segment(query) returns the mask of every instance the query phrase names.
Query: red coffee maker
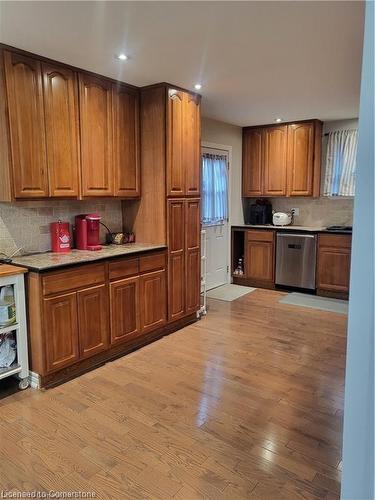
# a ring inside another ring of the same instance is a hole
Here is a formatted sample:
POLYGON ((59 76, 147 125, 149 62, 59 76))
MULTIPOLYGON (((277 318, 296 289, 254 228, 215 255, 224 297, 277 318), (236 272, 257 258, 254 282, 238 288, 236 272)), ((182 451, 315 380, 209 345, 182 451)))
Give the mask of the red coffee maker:
POLYGON ((102 246, 100 245, 99 238, 100 223, 101 217, 97 214, 80 214, 75 217, 76 243, 77 249, 82 250, 89 250, 94 251, 101 250, 102 246))

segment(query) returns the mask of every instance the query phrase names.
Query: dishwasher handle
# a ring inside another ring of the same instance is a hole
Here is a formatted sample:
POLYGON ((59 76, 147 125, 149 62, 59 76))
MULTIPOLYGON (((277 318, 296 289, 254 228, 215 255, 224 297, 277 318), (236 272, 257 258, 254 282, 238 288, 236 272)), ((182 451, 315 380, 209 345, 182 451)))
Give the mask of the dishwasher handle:
POLYGON ((314 234, 312 235, 308 234, 304 234, 282 233, 278 232, 277 235, 277 237, 292 237, 307 238, 311 238, 315 239, 316 237, 316 235, 314 234))

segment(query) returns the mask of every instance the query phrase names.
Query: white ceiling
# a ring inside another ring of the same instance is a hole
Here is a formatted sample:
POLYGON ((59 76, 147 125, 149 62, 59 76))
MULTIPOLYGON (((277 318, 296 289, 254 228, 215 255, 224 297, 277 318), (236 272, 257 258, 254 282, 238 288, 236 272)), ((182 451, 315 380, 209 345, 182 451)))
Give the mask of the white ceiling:
POLYGON ((358 116, 364 9, 364 2, 319 2, 104 2, 0 2, 0 41, 33 52, 140 86, 161 81, 166 81, 191 89, 197 81, 203 83, 203 115, 238 125, 270 123, 276 116, 288 120, 315 118, 334 120, 358 116), (130 55, 130 60, 123 63, 114 60, 114 54, 122 51, 130 55))

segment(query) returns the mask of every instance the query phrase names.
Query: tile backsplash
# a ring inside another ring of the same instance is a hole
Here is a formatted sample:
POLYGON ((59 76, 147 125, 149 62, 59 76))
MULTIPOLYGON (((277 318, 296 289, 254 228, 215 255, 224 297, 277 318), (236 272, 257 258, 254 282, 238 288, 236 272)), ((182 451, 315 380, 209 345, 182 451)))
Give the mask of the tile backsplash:
MULTIPOLYGON (((108 226, 111 231, 122 231, 122 221, 121 200, 107 200, 83 201, 72 200, 22 201, 11 203, 0 203, 0 251, 8 255, 21 247, 21 253, 41 252, 51 250, 49 224, 58 220, 66 221, 73 224, 75 215, 82 213, 99 213, 102 217, 102 222, 108 226)), ((105 229, 101 227, 101 236, 103 242, 105 238, 105 229)))
POLYGON ((299 208, 299 215, 295 217, 294 223, 298 225, 310 226, 348 225, 352 225, 353 215, 353 208, 354 198, 336 198, 322 197, 314 199, 312 198, 276 198, 270 199, 274 211, 279 211, 286 212, 293 208, 299 208))

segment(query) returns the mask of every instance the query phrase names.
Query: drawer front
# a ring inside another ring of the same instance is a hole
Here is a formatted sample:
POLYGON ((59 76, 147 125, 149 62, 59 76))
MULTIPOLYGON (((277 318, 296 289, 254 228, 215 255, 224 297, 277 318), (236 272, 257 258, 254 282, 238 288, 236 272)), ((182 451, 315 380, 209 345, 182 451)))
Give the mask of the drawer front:
POLYGON ((264 241, 273 242, 274 238, 274 231, 272 230, 256 231, 258 230, 247 230, 247 241, 264 241))
POLYGON ((160 269, 164 269, 166 266, 166 253, 164 252, 160 252, 144 256, 140 258, 140 265, 139 269, 141 273, 160 269))
POLYGON ((109 262, 109 280, 115 280, 132 276, 139 274, 139 258, 133 258, 129 259, 121 259, 114 261, 109 262))
POLYGON ((100 284, 105 282, 105 268, 104 264, 94 264, 92 265, 80 266, 76 268, 58 271, 50 273, 43 277, 43 283, 42 287, 43 291, 43 296, 65 291, 78 289, 93 285, 100 284))
POLYGON ((344 234, 345 235, 335 234, 319 234, 319 247, 341 248, 345 248, 350 249, 351 247, 352 236, 344 234))

